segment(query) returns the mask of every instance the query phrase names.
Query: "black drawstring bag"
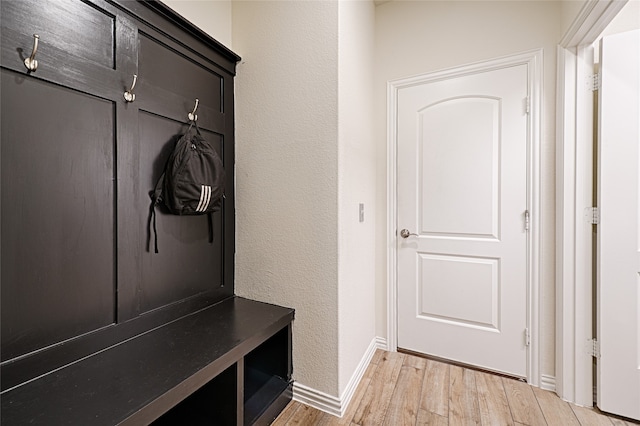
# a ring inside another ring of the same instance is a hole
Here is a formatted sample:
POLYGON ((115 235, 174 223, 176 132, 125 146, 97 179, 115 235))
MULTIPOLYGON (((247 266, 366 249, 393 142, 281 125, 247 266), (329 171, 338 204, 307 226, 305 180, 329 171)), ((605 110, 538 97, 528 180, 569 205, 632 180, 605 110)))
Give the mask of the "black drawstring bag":
POLYGON ((155 207, 162 202, 173 215, 208 215, 209 231, 209 241, 213 243, 213 230, 211 213, 219 211, 221 207, 225 184, 225 173, 222 160, 214 149, 202 136, 196 123, 192 122, 186 133, 179 138, 166 164, 164 171, 150 195, 152 201, 150 209, 150 221, 153 225, 155 248, 155 253, 158 253, 158 248, 155 207))

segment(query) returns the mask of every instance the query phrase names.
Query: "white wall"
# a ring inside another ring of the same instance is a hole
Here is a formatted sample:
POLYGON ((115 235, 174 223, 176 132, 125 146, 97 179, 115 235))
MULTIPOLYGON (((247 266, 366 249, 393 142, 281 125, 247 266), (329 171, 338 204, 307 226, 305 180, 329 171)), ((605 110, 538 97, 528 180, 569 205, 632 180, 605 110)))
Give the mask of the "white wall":
POLYGON ((339 6, 339 30, 338 95, 339 103, 338 128, 339 132, 338 151, 338 184, 339 300, 339 390, 341 396, 375 334, 375 248, 379 239, 376 235, 375 187, 376 173, 376 150, 373 134, 373 72, 375 8, 372 1, 340 1, 339 6), (359 203, 364 203, 364 222, 359 222, 359 203))
POLYGON ((163 3, 210 35, 212 37, 227 47, 231 48, 232 42, 232 36, 231 25, 232 21, 231 12, 231 0, 162 0, 163 3))
POLYGON ((327 1, 300 2, 278 1, 233 1, 233 48, 242 58, 236 79, 236 290, 238 295, 295 308, 293 352, 294 378, 300 383, 333 396, 338 396, 338 99, 338 3, 327 1))
MULTIPOLYGON (((542 315, 541 320, 541 373, 554 376, 555 302, 555 78, 556 45, 562 35, 560 3, 543 1, 468 1, 394 1, 376 6, 375 110, 374 121, 378 161, 376 186, 377 190, 376 227, 378 234, 382 236, 386 228, 386 81, 538 48, 544 48, 544 56, 541 149, 541 259, 540 290, 542 315)), ((379 336, 386 336, 386 249, 380 236, 376 249, 377 268, 376 273, 376 331, 379 336)))

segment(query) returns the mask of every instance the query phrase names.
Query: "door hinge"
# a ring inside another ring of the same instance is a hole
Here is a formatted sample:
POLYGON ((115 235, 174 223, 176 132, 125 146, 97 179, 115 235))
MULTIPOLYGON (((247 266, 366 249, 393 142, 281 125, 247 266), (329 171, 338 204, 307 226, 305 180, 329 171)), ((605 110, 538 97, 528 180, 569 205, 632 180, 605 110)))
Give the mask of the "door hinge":
POLYGON ((588 343, 587 354, 590 355, 595 358, 599 359, 601 356, 600 348, 600 344, 598 340, 595 338, 591 339, 588 339, 587 342, 588 343))
POLYGON ((531 105, 530 98, 528 95, 525 99, 525 106, 526 114, 530 114, 531 105))
POLYGON ((529 210, 525 210, 524 214, 525 226, 525 231, 529 231, 530 229, 530 214, 529 210))
POLYGON ((584 217, 585 215, 585 220, 589 223, 594 225, 598 225, 600 222, 600 216, 599 207, 586 207, 585 210, 584 217))
POLYGON ((530 332, 529 328, 525 328, 524 333, 525 342, 525 346, 530 346, 531 340, 530 332))
POLYGON ((593 91, 597 91, 600 89, 600 85, 601 81, 599 72, 597 73, 590 76, 589 75, 588 82, 589 90, 593 91))

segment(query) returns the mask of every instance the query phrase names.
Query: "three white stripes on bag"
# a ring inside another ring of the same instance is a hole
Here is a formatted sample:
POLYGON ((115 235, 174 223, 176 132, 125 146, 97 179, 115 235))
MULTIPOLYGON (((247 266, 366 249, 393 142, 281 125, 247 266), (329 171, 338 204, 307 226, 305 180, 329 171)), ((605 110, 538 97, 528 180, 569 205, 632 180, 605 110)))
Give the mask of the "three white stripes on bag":
POLYGON ((205 212, 210 202, 211 196, 211 186, 201 185, 201 190, 200 201, 196 209, 196 212, 205 212))

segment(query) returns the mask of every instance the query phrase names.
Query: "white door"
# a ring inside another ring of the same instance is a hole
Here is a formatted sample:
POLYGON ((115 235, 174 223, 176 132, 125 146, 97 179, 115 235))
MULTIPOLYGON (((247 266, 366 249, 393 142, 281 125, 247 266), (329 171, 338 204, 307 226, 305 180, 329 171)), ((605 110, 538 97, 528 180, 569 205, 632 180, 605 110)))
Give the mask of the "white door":
POLYGON ((597 333, 601 356, 597 362, 597 402, 600 410, 640 420, 640 176, 640 110, 639 106, 640 90, 640 30, 604 37, 600 49, 601 83, 599 94, 599 188, 600 224, 598 228, 598 326, 597 333))
POLYGON ((526 63, 446 78, 400 89, 398 93, 397 137, 398 251, 398 347, 526 378, 527 368, 526 332, 528 307, 527 254, 527 222, 528 121, 527 117, 528 71, 526 63), (401 236, 402 228, 416 235, 401 236))

